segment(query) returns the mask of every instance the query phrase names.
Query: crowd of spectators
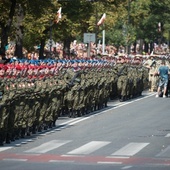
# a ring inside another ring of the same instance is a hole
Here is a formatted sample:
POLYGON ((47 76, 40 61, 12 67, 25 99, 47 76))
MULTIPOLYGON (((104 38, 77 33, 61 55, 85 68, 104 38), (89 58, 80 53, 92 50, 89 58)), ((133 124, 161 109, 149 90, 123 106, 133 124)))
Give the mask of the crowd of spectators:
MULTIPOLYGON (((96 44, 91 42, 90 47, 90 52, 88 52, 88 44, 82 43, 78 43, 75 39, 71 44, 69 49, 64 49, 63 51, 63 44, 61 43, 55 43, 51 48, 48 44, 45 46, 44 53, 44 58, 61 59, 78 59, 97 58, 108 58, 113 59, 118 57, 121 56, 127 57, 126 51, 126 47, 120 46, 118 50, 114 45, 106 45, 104 55, 103 52, 103 48, 101 43, 96 44)), ((35 47, 35 50, 30 52, 23 48, 23 57, 24 59, 35 60, 39 60, 39 47, 35 47)), ((17 58, 17 56, 15 56, 15 44, 13 43, 8 43, 10 44, 6 47, 6 51, 4 55, 0 55, 1 58, 4 57, 7 59, 13 58, 13 57, 17 58)), ((167 44, 163 44, 159 45, 155 43, 154 46, 154 53, 167 53, 169 49, 168 48, 167 44)), ((139 44, 137 44, 136 47, 136 52, 135 54, 133 50, 135 46, 131 46, 131 50, 130 55, 131 56, 139 55, 139 44)), ((152 53, 150 53, 146 54, 145 53, 141 54, 147 57, 152 53)))

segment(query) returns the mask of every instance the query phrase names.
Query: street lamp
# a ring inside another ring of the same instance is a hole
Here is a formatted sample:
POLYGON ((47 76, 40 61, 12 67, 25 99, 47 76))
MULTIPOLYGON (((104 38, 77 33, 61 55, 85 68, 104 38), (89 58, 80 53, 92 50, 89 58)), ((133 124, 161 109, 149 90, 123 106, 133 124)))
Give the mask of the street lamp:
POLYGON ((49 42, 50 50, 50 57, 52 57, 52 21, 50 21, 50 38, 49 42))
MULTIPOLYGON (((128 17, 127 30, 127 36, 129 33, 130 19, 130 9, 131 5, 130 7, 131 3, 130 5, 131 1, 132 0, 128 0, 128 17)), ((130 51, 130 46, 129 41, 127 38, 127 53, 129 57, 130 51)), ((128 38, 128 36, 126 37, 128 38)))

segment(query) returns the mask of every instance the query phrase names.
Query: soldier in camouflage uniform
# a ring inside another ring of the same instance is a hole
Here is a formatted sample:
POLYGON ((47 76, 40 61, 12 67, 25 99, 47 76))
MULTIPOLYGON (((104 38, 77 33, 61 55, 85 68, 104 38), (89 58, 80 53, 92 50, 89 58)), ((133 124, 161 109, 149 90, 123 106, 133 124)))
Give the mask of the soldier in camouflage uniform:
POLYGON ((0 91, 1 95, 0 104, 0 146, 2 146, 3 145, 5 140, 6 140, 6 136, 8 131, 7 130, 8 127, 7 127, 9 115, 10 113, 10 109, 9 92, 9 82, 6 81, 4 77, 5 73, 4 69, 4 65, 1 65, 0 68, 0 86, 1 84, 0 89, 1 87, 0 91))
POLYGON ((80 83, 79 98, 79 103, 80 115, 84 115, 85 113, 85 109, 86 103, 85 96, 87 93, 87 83, 88 79, 86 79, 86 75, 87 73, 84 69, 81 73, 81 77, 80 78, 81 82, 80 83))
POLYGON ((116 63, 118 64, 116 65, 118 73, 119 78, 118 79, 117 84, 118 96, 120 101, 123 101, 127 99, 127 93, 128 89, 127 91, 128 83, 127 70, 127 66, 125 62, 124 58, 120 58, 122 59, 116 63))

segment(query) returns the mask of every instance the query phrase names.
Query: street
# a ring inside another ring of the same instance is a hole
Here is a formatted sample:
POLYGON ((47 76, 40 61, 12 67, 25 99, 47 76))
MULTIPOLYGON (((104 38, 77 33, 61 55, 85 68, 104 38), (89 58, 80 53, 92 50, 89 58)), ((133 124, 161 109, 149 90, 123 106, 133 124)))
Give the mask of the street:
POLYGON ((3 170, 55 170, 121 170, 125 169, 134 170, 170 170, 170 106, 169 104, 170 98, 155 98, 155 93, 144 91, 142 96, 134 99, 123 102, 116 101, 110 101, 107 107, 101 110, 85 116, 75 118, 61 117, 57 120, 55 128, 21 139, 15 141, 10 144, 6 144, 2 147, 0 147, 0 169, 3 170))

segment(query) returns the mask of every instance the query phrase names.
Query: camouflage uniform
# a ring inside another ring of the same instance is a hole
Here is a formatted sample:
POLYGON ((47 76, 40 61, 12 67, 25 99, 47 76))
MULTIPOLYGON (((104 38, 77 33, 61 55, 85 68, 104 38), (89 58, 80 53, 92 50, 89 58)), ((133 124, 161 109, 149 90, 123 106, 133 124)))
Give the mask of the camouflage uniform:
POLYGON ((119 76, 117 83, 118 93, 118 98, 119 96, 120 101, 123 101, 127 99, 127 93, 128 83, 127 70, 127 66, 124 64, 119 64, 117 65, 118 69, 117 68, 118 72, 118 76, 119 76))
POLYGON ((8 82, 4 82, 4 80, 1 80, 1 93, 2 97, 0 103, 0 145, 4 145, 3 144, 6 139, 6 137, 8 130, 8 121, 10 113, 10 107, 9 92, 9 84, 8 82))

